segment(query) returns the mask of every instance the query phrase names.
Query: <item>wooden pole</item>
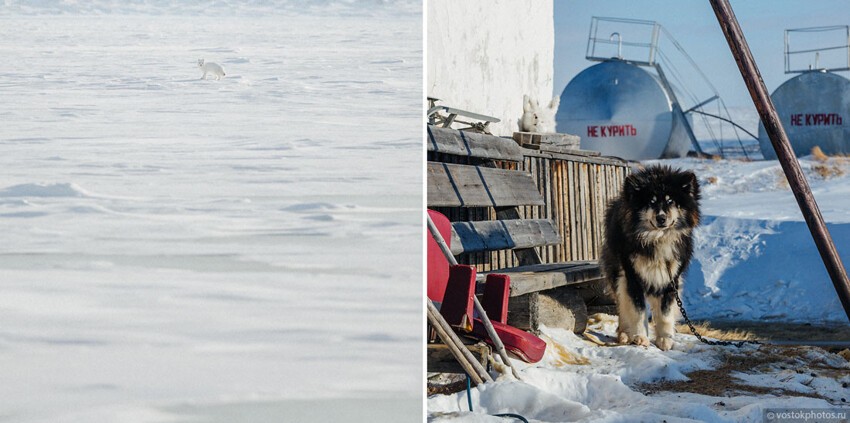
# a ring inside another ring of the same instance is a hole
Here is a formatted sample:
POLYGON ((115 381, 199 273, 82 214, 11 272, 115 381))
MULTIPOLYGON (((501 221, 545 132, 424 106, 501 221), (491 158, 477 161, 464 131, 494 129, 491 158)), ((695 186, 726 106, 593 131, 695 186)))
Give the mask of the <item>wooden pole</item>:
MULTIPOLYGON (((498 354, 504 362, 504 364, 510 368, 514 377, 519 380, 521 380, 517 371, 510 363, 505 347, 495 330, 486 312, 474 294, 472 297, 474 306, 480 317, 490 338, 497 350, 498 354)), ((440 248, 447 260, 452 265, 457 265, 458 263, 451 252, 447 244, 434 223, 430 216, 426 214, 427 220, 427 224, 429 231, 440 248)))
POLYGON ((430 299, 427 300, 427 315, 430 322, 443 342, 447 345, 455 358, 462 367, 476 384, 480 384, 493 381, 491 377, 480 363, 476 360, 447 323, 442 317, 430 299))
POLYGON ((784 172, 801 210, 848 318, 850 320, 850 281, 840 258, 806 179, 795 156, 775 108, 771 100, 741 29, 728 0, 709 0, 735 59, 784 172))

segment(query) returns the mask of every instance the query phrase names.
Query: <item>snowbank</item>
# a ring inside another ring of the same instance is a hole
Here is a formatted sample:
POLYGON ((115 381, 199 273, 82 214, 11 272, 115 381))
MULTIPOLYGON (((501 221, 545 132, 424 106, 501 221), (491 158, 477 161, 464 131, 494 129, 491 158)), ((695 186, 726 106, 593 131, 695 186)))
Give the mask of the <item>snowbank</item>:
MULTIPOLYGON (((686 276, 684 302, 690 315, 697 318, 714 319, 801 321, 812 322, 846 322, 846 317, 799 209, 777 161, 758 161, 679 159, 654 162, 694 170, 702 184, 704 221, 695 234, 695 258, 686 276)), ((834 158, 824 161, 809 156, 799 159, 844 263, 850 262, 850 159, 834 158)))

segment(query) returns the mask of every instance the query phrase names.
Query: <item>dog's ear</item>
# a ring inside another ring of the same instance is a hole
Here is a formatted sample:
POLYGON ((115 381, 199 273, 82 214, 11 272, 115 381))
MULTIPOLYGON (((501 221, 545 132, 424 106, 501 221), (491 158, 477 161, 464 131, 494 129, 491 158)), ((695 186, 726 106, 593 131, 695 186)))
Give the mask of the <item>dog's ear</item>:
POLYGON ((699 192, 699 184, 696 176, 693 172, 689 171, 684 171, 680 180, 682 189, 686 192, 692 197, 696 197, 699 192))

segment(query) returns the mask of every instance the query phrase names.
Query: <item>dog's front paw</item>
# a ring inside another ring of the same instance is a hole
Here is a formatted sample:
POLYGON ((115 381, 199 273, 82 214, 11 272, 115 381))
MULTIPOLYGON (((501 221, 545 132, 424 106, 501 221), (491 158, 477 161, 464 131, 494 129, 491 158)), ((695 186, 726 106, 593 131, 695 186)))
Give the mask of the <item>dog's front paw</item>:
POLYGON ((647 337, 640 335, 635 335, 632 339, 632 343, 636 345, 641 346, 647 347, 650 346, 650 342, 647 337))
POLYGON ((617 339, 618 339, 618 343, 623 345, 631 343, 630 342, 630 340, 629 335, 624 332, 618 332, 617 339))
POLYGON ((656 345, 660 350, 665 351, 671 350, 673 346, 673 342, 672 338, 668 337, 657 337, 656 340, 656 345))

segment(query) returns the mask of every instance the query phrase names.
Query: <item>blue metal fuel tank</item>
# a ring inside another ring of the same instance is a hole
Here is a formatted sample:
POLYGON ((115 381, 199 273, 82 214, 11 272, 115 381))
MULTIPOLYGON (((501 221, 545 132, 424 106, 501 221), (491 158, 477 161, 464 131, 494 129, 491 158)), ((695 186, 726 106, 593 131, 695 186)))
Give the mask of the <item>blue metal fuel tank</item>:
MULTIPOLYGON (((823 71, 812 71, 798 75, 782 84, 772 93, 771 98, 797 157, 810 154, 813 147, 818 146, 827 154, 850 154, 850 80, 834 73, 823 71)), ((760 122, 758 135, 761 149, 764 159, 776 159, 776 155, 764 128, 760 122)))
POLYGON ((692 144, 680 120, 674 117, 671 100, 658 77, 638 66, 622 60, 612 59, 587 68, 572 79, 561 94, 559 110, 556 115, 558 132, 580 135, 582 149, 598 151, 604 154, 631 160, 642 160, 685 156, 692 144))

